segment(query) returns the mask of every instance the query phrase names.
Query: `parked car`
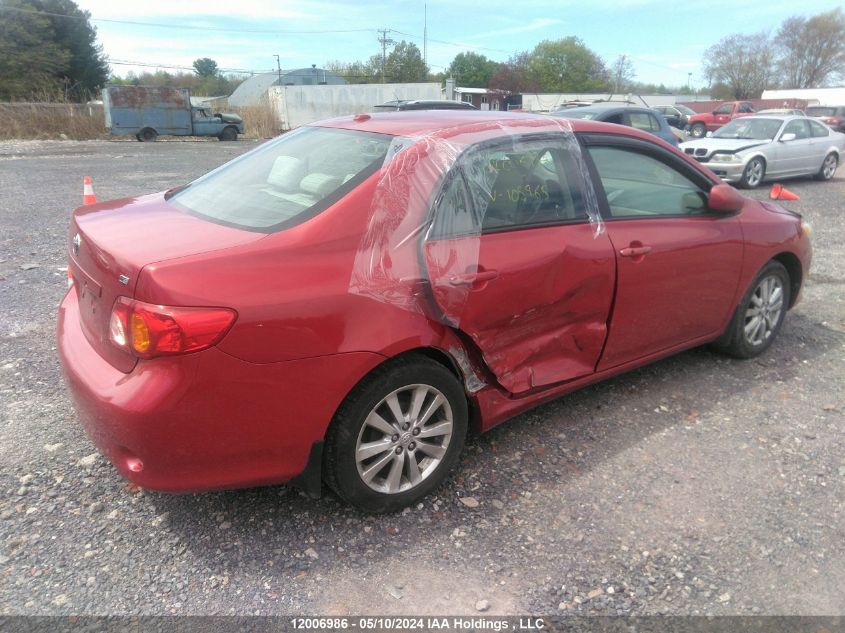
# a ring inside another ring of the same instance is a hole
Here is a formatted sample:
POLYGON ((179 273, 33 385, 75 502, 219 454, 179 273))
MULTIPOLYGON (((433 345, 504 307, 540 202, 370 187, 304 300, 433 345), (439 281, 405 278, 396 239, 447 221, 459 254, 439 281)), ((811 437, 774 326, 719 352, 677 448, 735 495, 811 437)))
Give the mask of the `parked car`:
POLYGON ((678 140, 669 127, 662 115, 649 108, 621 105, 594 105, 589 106, 563 109, 551 113, 552 116, 567 118, 598 121, 629 126, 655 135, 672 145, 677 146, 678 140))
POLYGON ((708 131, 714 131, 731 121, 737 118, 753 115, 755 111, 751 103, 744 101, 735 101, 721 104, 710 113, 699 113, 689 117, 685 130, 694 138, 701 138, 705 136, 708 131))
POLYGON ((801 109, 789 108, 775 108, 773 109, 766 109, 760 110, 755 113, 758 115, 779 115, 783 116, 787 115, 802 116, 806 116, 805 112, 801 109))
POLYGON ((653 109, 662 114, 670 126, 683 130, 687 124, 690 117, 696 114, 694 110, 684 105, 676 104, 672 105, 654 106, 653 109))
POLYGON ((458 101, 446 100, 394 100, 375 106, 376 109, 383 111, 396 110, 394 111, 415 110, 476 110, 477 108, 470 103, 458 101))
POLYGON ((807 108, 807 115, 816 118, 830 127, 834 130, 840 132, 845 132, 845 106, 811 106, 807 108))
POLYGON ((191 491, 289 482, 317 496, 324 481, 348 502, 369 511, 396 510, 431 492, 457 463, 468 430, 485 431, 512 416, 586 385, 707 342, 739 358, 756 357, 773 343, 812 263, 808 229, 799 216, 772 203, 745 198, 691 158, 637 129, 573 118, 570 127, 551 117, 490 112, 402 112, 343 117, 310 125, 276 138, 185 186, 161 193, 86 206, 73 212, 68 239, 70 289, 60 303, 57 334, 61 363, 81 421, 93 440, 124 477, 148 489, 191 491))
POLYGON ((718 176, 727 182, 735 183, 742 188, 754 188, 767 179, 809 175, 813 175, 820 180, 829 180, 833 178, 845 147, 845 134, 834 132, 826 126, 806 116, 754 116, 735 120, 719 129, 711 137, 682 143, 679 148, 709 168, 718 176))

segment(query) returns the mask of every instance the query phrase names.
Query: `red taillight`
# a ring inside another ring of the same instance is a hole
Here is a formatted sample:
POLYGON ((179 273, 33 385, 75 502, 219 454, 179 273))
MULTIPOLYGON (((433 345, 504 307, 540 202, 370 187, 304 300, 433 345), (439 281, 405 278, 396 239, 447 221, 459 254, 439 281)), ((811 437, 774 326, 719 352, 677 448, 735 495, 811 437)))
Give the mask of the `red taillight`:
POLYGON ((223 308, 185 307, 161 306, 119 297, 115 303, 109 324, 109 337, 113 344, 136 356, 146 359, 164 355, 181 354, 205 349, 219 342, 237 318, 235 311, 223 308))

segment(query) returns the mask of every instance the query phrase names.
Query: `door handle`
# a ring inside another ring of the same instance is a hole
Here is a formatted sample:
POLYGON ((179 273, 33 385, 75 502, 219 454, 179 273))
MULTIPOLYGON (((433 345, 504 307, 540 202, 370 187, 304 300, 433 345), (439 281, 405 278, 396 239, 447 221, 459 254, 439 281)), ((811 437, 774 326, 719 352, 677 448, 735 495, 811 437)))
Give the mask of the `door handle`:
POLYGON ((648 246, 639 246, 637 247, 628 247, 624 248, 619 251, 620 255, 626 257, 636 257, 646 255, 652 251, 652 247, 648 246))
POLYGON ((454 286, 479 284, 488 282, 498 277, 498 271, 494 270, 484 270, 471 273, 452 275, 448 280, 449 284, 454 286))

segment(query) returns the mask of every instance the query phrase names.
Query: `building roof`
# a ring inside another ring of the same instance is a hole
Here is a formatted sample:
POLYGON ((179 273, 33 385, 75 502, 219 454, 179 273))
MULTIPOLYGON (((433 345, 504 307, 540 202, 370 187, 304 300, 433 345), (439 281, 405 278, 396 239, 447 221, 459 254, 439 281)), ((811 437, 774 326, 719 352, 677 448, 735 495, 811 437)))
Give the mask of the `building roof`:
POLYGON ((251 76, 238 86, 229 98, 229 105, 236 107, 255 105, 265 96, 270 87, 277 85, 318 85, 322 84, 335 85, 342 85, 347 83, 344 78, 330 71, 312 66, 308 68, 295 69, 281 73, 281 79, 278 72, 263 73, 251 76))

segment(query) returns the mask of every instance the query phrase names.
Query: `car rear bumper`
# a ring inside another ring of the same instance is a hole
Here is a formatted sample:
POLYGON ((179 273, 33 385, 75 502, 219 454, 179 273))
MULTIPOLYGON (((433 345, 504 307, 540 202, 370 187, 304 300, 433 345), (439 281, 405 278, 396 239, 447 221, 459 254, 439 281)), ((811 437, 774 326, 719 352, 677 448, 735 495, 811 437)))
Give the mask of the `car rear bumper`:
POLYGON ((381 355, 365 352, 347 353, 278 363, 256 364, 243 361, 214 348, 199 353, 140 361, 131 373, 123 373, 104 360, 87 341, 80 327, 77 294, 69 291, 61 303, 58 319, 58 348, 65 377, 76 406, 80 422, 100 451, 113 463, 123 477, 146 488, 169 491, 195 491, 288 482, 304 471, 313 445, 322 440, 327 427, 341 401, 360 378, 385 359, 381 355))

